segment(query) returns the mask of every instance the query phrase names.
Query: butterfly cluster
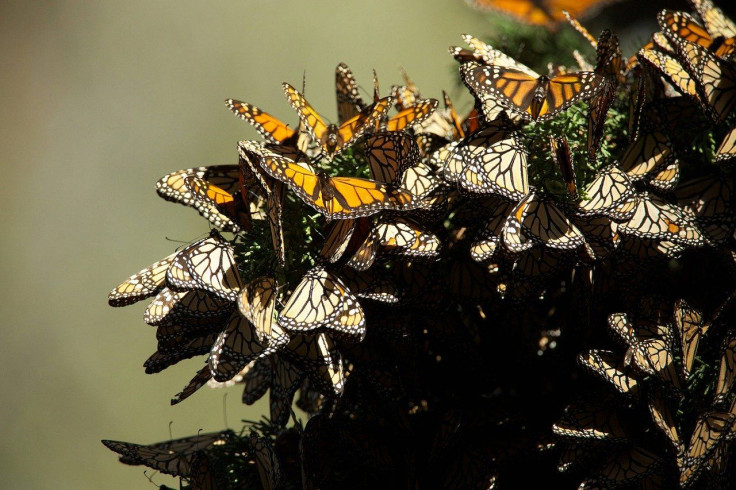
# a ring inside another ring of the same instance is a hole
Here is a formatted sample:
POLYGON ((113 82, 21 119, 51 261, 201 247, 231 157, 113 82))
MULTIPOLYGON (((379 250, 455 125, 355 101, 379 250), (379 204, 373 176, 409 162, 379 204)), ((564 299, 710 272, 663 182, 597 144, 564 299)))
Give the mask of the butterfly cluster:
POLYGON ((152 297, 143 321, 156 328, 157 350, 143 363, 147 373, 157 373, 185 359, 204 355, 204 364, 171 403, 179 403, 202 389, 241 386, 243 403, 252 404, 269 393, 269 421, 243 433, 207 434, 145 446, 105 440, 129 464, 142 464, 185 479, 193 488, 231 488, 247 480, 264 488, 481 488, 534 486, 619 488, 726 487, 733 476, 736 411, 736 218, 733 165, 736 158, 736 65, 732 60, 736 25, 708 1, 693 0, 694 13, 663 11, 657 16, 661 30, 629 60, 623 57, 616 34, 605 29, 597 39, 568 14, 570 26, 581 35, 581 51, 571 53, 578 67, 551 64, 540 73, 475 36, 462 36, 468 47, 450 47, 460 78, 474 99, 473 109, 461 117, 445 92, 439 100, 424 97, 409 76, 382 95, 376 74, 368 97, 345 63, 335 69, 337 122, 333 123, 307 101, 304 86, 281 85, 299 123, 292 127, 248 102, 228 98, 226 107, 257 130, 263 139, 239 141, 233 164, 183 169, 164 176, 155 185, 160 197, 194 208, 210 223, 211 233, 138 272, 109 293, 109 304, 122 307, 152 297), (288 428, 294 400, 308 418, 288 428))

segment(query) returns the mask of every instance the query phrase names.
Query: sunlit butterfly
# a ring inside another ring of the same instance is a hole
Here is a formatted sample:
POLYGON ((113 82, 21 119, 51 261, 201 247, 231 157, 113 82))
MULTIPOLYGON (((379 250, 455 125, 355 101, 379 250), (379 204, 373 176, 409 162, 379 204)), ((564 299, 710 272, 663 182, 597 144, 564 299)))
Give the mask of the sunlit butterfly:
POLYGON ((657 71, 677 90, 684 95, 692 97, 698 97, 698 90, 695 81, 687 70, 683 66, 679 60, 672 54, 658 50, 644 48, 639 51, 637 57, 645 64, 653 68, 657 71))
POLYGON ((722 122, 732 111, 736 103, 736 69, 717 57, 705 48, 695 43, 683 41, 680 50, 682 56, 689 70, 697 82, 700 90, 700 99, 707 112, 716 122, 722 122))
POLYGON ((494 96, 508 109, 527 120, 542 121, 552 118, 576 102, 597 96, 603 88, 603 77, 592 72, 580 72, 561 75, 551 78, 541 75, 536 78, 518 70, 495 65, 483 66, 472 62, 461 65, 461 73, 464 83, 476 94, 489 94, 494 96))
POLYGON ((369 167, 371 178, 376 181, 388 184, 397 183, 406 169, 415 164, 419 158, 419 150, 415 141, 410 135, 404 132, 380 132, 365 139, 365 152, 369 167))
POLYGON ((689 0, 689 2, 697 12, 703 21, 708 32, 714 37, 718 37, 731 38, 736 36, 736 24, 724 14, 722 10, 716 7, 711 0, 689 0))
POLYGON ((496 194, 512 200, 519 200, 529 192, 527 162, 528 152, 521 142, 519 133, 510 126, 508 122, 501 119, 490 123, 485 127, 468 136, 449 151, 445 159, 445 174, 457 174, 456 180, 460 189, 468 192, 480 194, 496 194))
POLYGON ((505 13, 512 16, 518 20, 529 24, 551 26, 565 19, 563 11, 567 11, 572 16, 578 18, 586 15, 607 4, 610 0, 586 0, 578 2, 567 0, 466 0, 469 5, 475 8, 485 10, 493 10, 505 13))
POLYGON ((138 272, 116 287, 108 294, 108 302, 111 306, 118 307, 131 304, 155 295, 164 287, 165 281, 166 271, 178 252, 176 252, 163 259, 154 263, 138 272))
POLYGON ((644 134, 627 148, 621 158, 621 168, 632 181, 638 181, 643 179, 654 171, 666 166, 676 158, 673 146, 669 138, 663 133, 654 131, 644 134))
POLYGON ((290 332, 308 332, 316 330, 325 330, 332 331, 340 335, 362 338, 365 334, 365 320, 362 308, 357 299, 347 288, 338 277, 322 267, 317 267, 310 270, 295 289, 284 306, 278 318, 278 323, 286 330, 290 332))
POLYGON ((311 166, 307 157, 297 150, 271 145, 260 145, 254 142, 242 141, 239 147, 241 152, 252 152, 260 155, 262 168, 272 177, 286 183, 302 200, 330 219, 354 218, 371 215, 383 210, 407 210, 416 207, 413 196, 405 190, 367 179, 352 177, 331 177, 320 171, 315 171, 311 166))
POLYGON ((221 298, 235 302, 242 285, 235 260, 233 246, 219 235, 213 231, 208 238, 198 241, 179 252, 175 259, 175 264, 179 263, 180 267, 171 267, 167 270, 166 281, 171 287, 181 289, 201 289, 212 293, 221 298))
POLYGON ((158 180, 155 187, 159 196, 169 201, 176 202, 196 209, 206 219, 219 229, 225 231, 240 231, 240 226, 229 217, 220 212, 215 203, 198 199, 186 184, 186 178, 193 177, 206 181, 230 194, 235 194, 241 189, 238 165, 216 165, 218 166, 200 167, 180 170, 168 174, 158 180))
POLYGON ((670 406, 671 400, 658 390, 650 390, 648 398, 648 406, 651 417, 655 424, 669 440, 677 453, 684 451, 683 444, 679 436, 677 426, 670 406))
POLYGON ((554 203, 549 196, 545 196, 533 189, 512 211, 508 217, 504 226, 503 237, 506 247, 512 252, 519 252, 529 249, 536 243, 540 243, 547 247, 568 250, 576 248, 584 243, 584 237, 580 231, 554 203))
POLYGON ((319 114, 314 110, 301 93, 287 83, 283 83, 283 90, 292 107, 296 110, 308 133, 321 145, 324 155, 329 159, 349 147, 368 129, 376 125, 391 107, 392 101, 390 97, 381 99, 377 102, 363 110, 355 116, 346 121, 339 126, 332 124, 327 124, 319 114))
POLYGON ((649 238, 659 240, 665 240, 691 247, 702 246, 704 242, 702 234, 693 217, 679 207, 668 203, 660 198, 643 192, 639 197, 639 203, 631 219, 619 224, 619 232, 625 235, 630 235, 640 238, 649 238))
POLYGON ((577 212, 586 215, 603 215, 617 221, 622 221, 632 218, 636 205, 621 207, 635 192, 627 175, 615 166, 610 166, 601 170, 596 177, 585 189, 585 194, 587 198, 580 201, 577 206, 577 212))
POLYGON ((366 106, 365 102, 361 99, 357 83, 352 72, 345 63, 339 63, 336 68, 335 73, 335 80, 338 118, 338 122, 342 124, 359 114, 366 106))
POLYGON ((706 175, 682 184, 675 190, 674 194, 678 204, 685 210, 692 213, 695 217, 708 243, 713 244, 723 243, 732 235, 736 220, 732 198, 734 191, 733 181, 719 176, 706 175))
POLYGON ((658 13, 657 19, 660 26, 663 31, 673 43, 678 44, 683 40, 695 43, 711 51, 719 58, 727 58, 731 56, 736 49, 736 38, 732 37, 725 37, 718 34, 714 37, 690 15, 684 12, 679 12, 668 10, 663 10, 658 13))
MULTIPOLYGON (((243 191, 248 192, 248 189, 242 189, 235 195, 209 182, 194 176, 188 176, 185 180, 185 185, 189 188, 196 199, 202 202, 202 209, 210 209, 214 208, 221 214, 229 219, 225 224, 218 227, 224 231, 230 231, 237 232, 251 229, 251 211, 249 203, 247 204, 240 197, 239 193, 243 191)), ((217 226, 217 222, 212 219, 208 214, 204 214, 204 217, 217 226)), ((215 215, 219 220, 219 216, 215 215)))
POLYGON ((639 390, 639 383, 637 379, 630 375, 630 370, 623 364, 623 360, 619 359, 617 355, 610 351, 598 350, 590 350, 579 355, 578 360, 582 366, 600 376, 613 386, 619 392, 625 394, 636 395, 639 390))
POLYGON ((736 156, 736 128, 731 128, 723 139, 716 152, 715 161, 718 163, 731 162, 736 156))

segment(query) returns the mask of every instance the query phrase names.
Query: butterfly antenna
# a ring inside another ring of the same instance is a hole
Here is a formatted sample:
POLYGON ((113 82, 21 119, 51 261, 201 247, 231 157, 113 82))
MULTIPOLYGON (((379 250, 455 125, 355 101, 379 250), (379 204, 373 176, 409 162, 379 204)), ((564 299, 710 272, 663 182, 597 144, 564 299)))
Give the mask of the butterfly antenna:
POLYGON ((172 427, 173 425, 173 421, 172 419, 169 423, 168 427, 169 431, 169 438, 172 439, 173 439, 172 427))
POLYGON ((222 406, 223 410, 223 418, 225 426, 225 427, 229 427, 228 421, 227 418, 227 407, 226 403, 227 397, 227 393, 224 393, 223 398, 223 402, 222 406))
POLYGON ((303 71, 302 89, 302 95, 306 94, 305 93, 306 81, 306 70, 303 71))

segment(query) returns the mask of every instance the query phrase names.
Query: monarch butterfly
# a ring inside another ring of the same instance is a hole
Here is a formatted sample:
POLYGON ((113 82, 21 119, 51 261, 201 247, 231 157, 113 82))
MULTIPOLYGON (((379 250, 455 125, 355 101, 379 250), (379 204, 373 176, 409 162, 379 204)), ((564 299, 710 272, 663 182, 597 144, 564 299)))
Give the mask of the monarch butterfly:
POLYGON ((302 200, 330 219, 354 218, 371 215, 383 210, 409 210, 417 206, 413 195, 404 189, 392 187, 372 180, 352 177, 330 177, 320 171, 315 173, 306 156, 297 150, 273 145, 259 145, 255 142, 241 141, 238 148, 241 153, 251 152, 260 155, 260 163, 264 170, 272 177, 287 184, 302 200))
POLYGON ((657 71, 676 89, 684 95, 697 98, 699 94, 695 81, 688 72, 678 60, 670 54, 657 50, 644 48, 638 52, 639 59, 645 64, 652 67, 657 71))
POLYGON ((704 322, 702 314, 688 305, 684 300, 680 299, 675 304, 675 324, 683 351, 682 365, 685 378, 689 377, 701 337, 705 335, 710 325, 704 322))
POLYGON ((345 63, 339 63, 336 68, 335 73, 335 80, 338 118, 338 122, 342 124, 359 114, 366 106, 360 96, 357 84, 352 72, 345 63))
POLYGON ((274 143, 295 144, 298 133, 273 116, 248 103, 233 99, 227 99, 225 102, 227 107, 237 116, 254 126, 259 133, 268 141, 274 143))
POLYGON ((631 346, 640 341, 656 338, 660 339, 669 337, 669 327, 662 326, 655 322, 643 322, 639 323, 635 326, 630 322, 627 313, 612 313, 608 318, 608 325, 613 334, 628 346, 631 346))
POLYGON ((242 285, 234 258, 232 245, 223 239, 218 233, 213 231, 207 239, 201 240, 187 247, 178 253, 171 267, 167 270, 166 281, 172 287, 178 289, 200 289, 210 292, 223 299, 235 302, 237 298, 242 285))
POLYGON ((661 168, 650 176, 647 181, 648 185, 661 192, 668 192, 674 189, 679 181, 680 171, 679 162, 676 160, 672 160, 667 163, 661 168))
POLYGON ((239 195, 234 195, 211 183, 195 176, 187 176, 185 179, 185 184, 190 190, 196 199, 203 202, 202 209, 209 210, 214 209, 218 213, 200 213, 216 226, 224 231, 231 231, 237 233, 244 229, 249 230, 252 228, 251 221, 250 206, 246 207, 239 195), (218 227, 221 214, 229 220, 218 227))
POLYGON ((683 40, 680 47, 681 55, 693 77, 696 79, 700 93, 700 100, 704 108, 711 118, 717 122, 722 122, 732 111, 736 103, 736 70, 727 63, 719 59, 705 48, 697 44, 683 40))
POLYGON ((723 139, 716 152, 715 159, 715 163, 731 162, 736 156, 736 128, 732 128, 723 139))
POLYGON ((365 241, 371 235, 373 228, 373 222, 371 218, 362 217, 354 220, 350 219, 337 220, 328 224, 328 229, 325 235, 325 239, 324 244, 320 252, 320 258, 331 263, 342 263, 357 260, 354 256, 358 250, 362 248, 365 241))
POLYGON ((622 235, 620 249, 624 253, 628 254, 629 256, 641 259, 656 259, 669 258, 667 259, 678 258, 686 249, 686 247, 678 243, 673 242, 669 240, 659 240, 651 238, 640 238, 628 235, 622 235))
POLYGON ((681 454, 685 450, 679 436, 675 422, 670 408, 669 401, 659 390, 650 390, 648 398, 648 407, 651 417, 655 424, 669 440, 673 446, 673 448, 677 454, 681 454))
POLYGON ((242 397, 243 404, 251 405, 261 398, 269 388, 271 384, 272 370, 271 366, 272 358, 262 358, 255 361, 250 365, 245 368, 242 381, 244 386, 242 397))
POLYGON ((304 368, 307 373, 311 384, 325 396, 333 397, 341 394, 344 388, 345 374, 341 353, 336 348, 330 336, 324 333, 314 335, 304 335, 298 334, 294 336, 281 357, 286 357, 304 368))
POLYGON ((194 457, 201 454, 211 447, 226 445, 235 434, 231 431, 226 431, 200 434, 193 436, 147 445, 143 445, 118 441, 102 440, 103 444, 113 451, 121 455, 120 462, 131 465, 144 465, 166 474, 187 478, 192 474, 193 462, 194 457))
POLYGON ((497 251, 504 223, 507 217, 511 212, 515 204, 511 202, 507 202, 497 197, 489 207, 492 211, 490 216, 485 223, 479 233, 476 241, 471 244, 470 251, 471 257, 478 262, 485 262, 492 259, 497 251))
POLYGON ((180 403, 195 393, 212 379, 212 374, 209 365, 206 365, 200 369, 184 388, 170 400, 172 406, 180 403))
POLYGON ((309 270, 300 283, 295 289, 278 317, 278 324, 290 332, 307 332, 319 329, 326 329, 346 336, 362 338, 365 334, 365 320, 363 311, 357 299, 344 285, 341 280, 323 267, 319 266, 309 270))
POLYGON ((718 403, 724 401, 730 392, 736 378, 736 336, 732 335, 724 339, 721 351, 721 356, 715 394, 715 401, 718 403))
POLYGON ((408 127, 421 125, 425 121, 434 113, 439 102, 435 99, 424 99, 416 101, 413 105, 402 110, 390 118, 381 127, 388 131, 400 131, 408 127))
POLYGON ((333 124, 328 125, 306 100, 303 95, 288 83, 284 83, 283 88, 286 96, 292 106, 297 112, 306 129, 315 141, 319 143, 325 156, 330 160, 337 154, 350 146, 368 129, 377 124, 390 108, 392 101, 390 97, 382 99, 363 110, 357 115, 343 123, 339 127, 333 124))
POLYGON ((446 170, 446 174, 458 174, 457 182, 460 189, 470 192, 482 194, 497 194, 512 200, 519 200, 529 193, 527 162, 528 152, 521 142, 519 133, 508 125, 508 121, 498 120, 492 122, 486 127, 470 135, 449 151, 445 161, 446 169, 449 165, 450 173, 446 170))
POLYGON ((600 95, 591 101, 588 117, 587 154, 589 161, 594 162, 604 133, 604 128, 607 114, 614 99, 615 91, 615 84, 610 82, 608 79, 602 82, 603 87, 600 95))
POLYGON ((552 425, 552 432, 557 436, 576 439, 595 439, 613 442, 626 442, 629 438, 623 427, 616 411, 610 407, 610 400, 586 401, 567 406, 561 418, 552 425))
POLYGON ((465 136, 463 122, 458 115, 448 94, 443 91, 445 110, 436 109, 426 120, 415 126, 415 134, 428 134, 445 141, 453 141, 461 138, 465 136))
POLYGON ((255 457, 256 465, 263 490, 274 490, 280 483, 282 476, 278 457, 271 441, 264 437, 259 437, 256 433, 251 433, 249 441, 251 449, 255 457))
POLYGON ((260 185, 261 190, 266 196, 266 218, 268 221, 272 240, 273 248, 276 253, 279 264, 283 267, 285 263, 285 249, 283 232, 282 213, 285 197, 286 189, 283 183, 264 174, 261 167, 255 162, 260 158, 258 154, 253 154, 243 149, 240 153, 241 176, 247 173, 254 175, 260 185))
POLYGON ((219 332, 226 321, 218 319, 207 324, 181 325, 171 325, 161 326, 156 329, 157 349, 158 353, 165 355, 175 353, 193 340, 215 332, 219 332))
POLYGON ((384 303, 396 303, 399 301, 401 294, 396 285, 392 280, 375 268, 365 271, 359 271, 349 267, 345 267, 341 272, 341 277, 346 285, 356 296, 384 303))
MULTIPOLYGON (((276 354, 263 361, 270 361, 270 380, 267 386, 270 390, 269 400, 270 416, 272 423, 281 427, 285 426, 289 419, 294 395, 305 378, 306 373, 295 364, 286 359, 283 355, 276 354)), ((244 390, 243 396, 245 400, 246 391, 244 390)))
POLYGON ((461 74, 464 82, 474 94, 489 94, 495 97, 510 110, 527 120, 538 121, 549 120, 576 102, 597 96, 603 88, 603 76, 589 72, 580 72, 561 75, 551 78, 544 76, 535 77, 516 69, 493 65, 484 66, 471 62, 461 65, 461 74))
POLYGON ((156 294, 164 288, 165 283, 166 271, 176 256, 178 252, 176 252, 163 259, 154 263, 138 272, 116 287, 108 294, 108 305, 115 307, 120 307, 135 303, 156 294))
POLYGON ((672 205, 657 197, 646 192, 639 195, 639 203, 631 220, 619 224, 619 232, 625 235, 630 235, 640 238, 649 238, 659 240, 665 240, 691 247, 698 247, 704 244, 703 236, 693 217, 679 207, 672 205))
POLYGON ((674 195, 678 203, 684 210, 693 214, 698 222, 707 242, 711 244, 717 244, 725 242, 733 232, 735 220, 731 198, 733 191, 733 182, 727 179, 706 175, 683 184, 675 191, 674 195))
POLYGON ((690 0, 691 4, 703 21, 708 32, 715 37, 721 36, 725 38, 731 38, 736 36, 736 24, 724 14, 722 10, 714 6, 711 0, 690 0))
POLYGON ((688 486, 697 479, 710 456, 724 442, 724 438, 732 433, 736 415, 728 412, 709 412, 701 415, 697 421, 686 452, 680 464, 680 483, 682 487, 688 486))
POLYGON ((634 142, 626 149, 621 158, 621 168, 632 181, 638 181, 644 178, 654 170, 664 166, 675 159, 674 149, 670 140, 664 133, 658 132, 649 132, 634 142))
POLYGON ((585 239, 585 249, 591 259, 594 260, 605 257, 614 252, 618 247, 620 243, 618 232, 618 224, 607 217, 603 216, 594 216, 588 218, 582 217, 575 220, 576 225, 583 235, 585 239))
POLYGON ((669 347, 664 340, 656 338, 651 338, 635 342, 630 348, 626 356, 626 360, 632 359, 635 366, 640 370, 648 375, 657 377, 669 388, 675 392, 679 393, 680 389, 680 382, 674 364, 674 357, 669 347))
POLYGON ((158 180, 155 187, 158 195, 168 201, 175 202, 194 208, 204 217, 216 227, 224 231, 240 232, 240 227, 231 218, 221 213, 214 203, 198 199, 186 184, 186 178, 195 177, 211 183, 216 186, 231 194, 235 193, 241 188, 238 165, 219 165, 207 167, 199 167, 181 170, 167 174, 158 180))
POLYGON ((593 478, 586 478, 579 487, 586 488, 614 488, 636 483, 651 475, 662 466, 663 460, 655 454, 640 447, 636 446, 614 452, 607 460, 593 478))
POLYGON ((557 137, 550 135, 549 141, 552 152, 552 159, 560 170, 564 182, 569 196, 572 200, 577 200, 578 196, 575 172, 574 171, 572 155, 567 139, 564 135, 557 137))
POLYGON ((423 99, 418 88, 415 84, 409 77, 407 72, 402 68, 400 68, 401 73, 404 80, 404 85, 400 86, 395 85, 391 87, 390 96, 394 99, 394 103, 398 111, 400 112, 410 108, 415 105, 419 101, 423 99))
POLYGON ((175 349, 169 349, 165 352, 158 350, 153 354, 144 362, 144 366, 146 374, 152 374, 157 373, 183 360, 196 356, 208 353, 217 338, 219 331, 211 332, 190 339, 185 337, 184 343, 175 349))
POLYGON ((585 216, 603 215, 617 221, 624 221, 632 218, 635 206, 620 207, 635 193, 628 176, 615 166, 614 164, 601 170, 596 177, 585 189, 585 194, 589 198, 578 203, 576 211, 585 216))
POLYGON ((690 15, 684 12, 676 12, 668 10, 663 10, 658 13, 657 19, 660 26, 663 31, 673 43, 680 44, 682 40, 695 43, 711 51, 719 58, 729 58, 736 50, 736 38, 732 37, 726 38, 720 35, 713 37, 690 15))
POLYGON ((535 71, 508 55, 475 37, 464 33, 461 38, 472 48, 474 55, 474 59, 480 63, 486 65, 495 65, 521 71, 534 78, 540 76, 535 71))
POLYGON ((232 303, 203 290, 195 289, 176 291, 165 287, 155 297, 144 312, 144 322, 152 326, 166 326, 179 325, 186 326, 208 324, 227 316, 233 308, 232 303))
MULTIPOLYGON (((222 382, 231 379, 242 371, 253 360, 270 355, 288 343, 288 337, 272 319, 265 322, 272 323, 267 337, 239 311, 234 311, 224 328, 211 348, 208 360, 211 372, 215 381, 222 382)), ((251 291, 246 287, 242 294, 253 293, 253 288, 260 285, 250 285, 251 291)), ((266 326, 260 324, 261 329, 266 326)), ((270 305, 271 311, 274 305, 270 305)), ((275 298, 271 301, 275 302, 275 298)))
POLYGON ((465 0, 471 7, 481 10, 493 10, 502 12, 512 16, 518 20, 530 24, 551 27, 565 19, 563 12, 566 11, 575 18, 591 13, 609 2, 608 0, 586 0, 578 2, 566 0, 488 0, 465 0))
POLYGON ((402 132, 382 132, 366 138, 365 145, 365 152, 372 180, 389 184, 398 182, 406 169, 416 163, 419 159, 419 150, 417 144, 409 134, 402 132))
POLYGON ((421 229, 420 224, 404 217, 379 220, 374 227, 372 233, 347 264, 358 270, 366 270, 373 264, 380 249, 383 253, 397 255, 409 258, 435 258, 440 254, 441 243, 438 237, 432 233, 421 229))
POLYGON ((512 252, 517 253, 529 249, 536 243, 540 243, 547 247, 565 250, 574 249, 583 244, 584 238, 580 231, 563 213, 553 202, 549 197, 540 194, 533 188, 530 193, 521 201, 507 218, 503 231, 503 237, 506 247, 512 252))
POLYGON ((616 390, 623 394, 634 395, 638 394, 639 388, 637 379, 628 374, 628 370, 622 361, 618 360, 616 355, 611 351, 593 349, 583 353, 578 356, 578 361, 583 367, 600 376, 608 382, 612 384, 616 390))

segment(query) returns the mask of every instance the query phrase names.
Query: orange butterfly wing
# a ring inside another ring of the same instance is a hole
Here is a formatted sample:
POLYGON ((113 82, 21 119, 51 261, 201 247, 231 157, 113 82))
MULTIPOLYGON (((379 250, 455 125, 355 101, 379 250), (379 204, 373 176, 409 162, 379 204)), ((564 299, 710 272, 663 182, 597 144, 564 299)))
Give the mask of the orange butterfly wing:
POLYGON ((272 142, 283 142, 293 137, 295 132, 282 122, 273 116, 265 112, 250 104, 233 99, 227 99, 226 102, 227 107, 240 118, 252 124, 263 137, 272 142))
POLYGON ((297 91, 294 87, 287 83, 282 84, 285 94, 291 105, 297 112, 300 118, 313 138, 321 142, 328 131, 328 127, 322 118, 307 101, 302 94, 297 91))
POLYGON ((428 118, 435 110, 438 104, 438 101, 434 99, 427 99, 416 102, 418 103, 401 111, 387 122, 387 131, 399 131, 411 125, 419 124, 428 118))

